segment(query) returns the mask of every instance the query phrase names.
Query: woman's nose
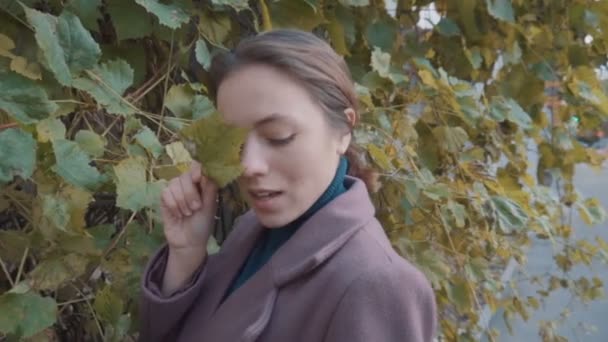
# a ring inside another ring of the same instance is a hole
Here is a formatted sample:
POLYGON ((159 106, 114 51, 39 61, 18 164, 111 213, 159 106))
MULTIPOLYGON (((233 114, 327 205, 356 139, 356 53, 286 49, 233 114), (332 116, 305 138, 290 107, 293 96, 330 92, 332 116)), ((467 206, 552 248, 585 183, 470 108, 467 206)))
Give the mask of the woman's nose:
POLYGON ((248 138, 243 147, 243 150, 241 158, 241 163, 244 169, 243 175, 246 177, 250 177, 259 176, 268 173, 268 166, 264 155, 263 146, 256 142, 254 138, 248 138))

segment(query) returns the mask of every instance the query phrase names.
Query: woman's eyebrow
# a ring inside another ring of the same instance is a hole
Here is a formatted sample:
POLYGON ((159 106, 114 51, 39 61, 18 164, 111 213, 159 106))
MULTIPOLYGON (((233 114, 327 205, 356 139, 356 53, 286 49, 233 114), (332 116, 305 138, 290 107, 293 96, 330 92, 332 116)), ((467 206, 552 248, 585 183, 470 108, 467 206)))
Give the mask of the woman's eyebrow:
POLYGON ((271 114, 262 119, 258 121, 254 124, 254 127, 258 128, 265 125, 272 123, 284 121, 282 122, 290 122, 291 120, 286 116, 282 114, 278 113, 271 113, 271 114))

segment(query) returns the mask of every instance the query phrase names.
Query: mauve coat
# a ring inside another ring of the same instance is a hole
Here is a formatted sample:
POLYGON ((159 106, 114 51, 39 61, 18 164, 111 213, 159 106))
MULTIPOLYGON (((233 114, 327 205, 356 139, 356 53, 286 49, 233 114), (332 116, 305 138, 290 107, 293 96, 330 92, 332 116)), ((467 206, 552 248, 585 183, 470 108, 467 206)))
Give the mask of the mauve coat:
POLYGON ((375 212, 364 183, 356 178, 347 177, 347 191, 321 209, 298 229, 295 235, 280 248, 264 266, 222 303, 221 299, 250 252, 263 228, 252 211, 241 217, 218 253, 209 256, 187 285, 170 296, 163 296, 159 290, 167 257, 167 247, 161 248, 149 262, 142 280, 140 341, 203 342, 259 341, 268 342, 398 342, 426 342, 434 339, 437 319, 434 292, 423 274, 394 251, 381 226, 374 216, 375 212))

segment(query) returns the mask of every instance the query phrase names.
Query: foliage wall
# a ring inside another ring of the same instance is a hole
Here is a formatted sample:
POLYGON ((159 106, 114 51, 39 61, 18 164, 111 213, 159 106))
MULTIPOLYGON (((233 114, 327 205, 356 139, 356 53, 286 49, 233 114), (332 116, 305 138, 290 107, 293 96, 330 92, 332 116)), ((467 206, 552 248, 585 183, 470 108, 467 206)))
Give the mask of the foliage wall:
MULTIPOLYGON (((579 300, 594 300, 603 294, 600 279, 574 278, 568 272, 575 266, 608 256, 608 242, 575 240, 571 235, 571 211, 576 210, 589 225, 604 221, 605 214, 598 201, 580 196, 571 182, 575 163, 600 164, 604 158, 573 139, 572 117, 576 116, 583 127, 595 127, 608 113, 608 98, 595 69, 606 64, 608 41, 608 1, 585 0, 470 0, 433 2, 442 19, 426 30, 416 25, 431 1, 401 0, 395 5, 373 0, 46 0, 0 0, 0 280, 0 334, 11 340, 123 341, 137 335, 137 298, 140 273, 145 261, 163 240, 157 208, 160 192, 167 180, 184 170, 191 158, 177 132, 214 111, 206 90, 208 64, 213 53, 233 47, 242 37, 276 27, 295 27, 314 32, 325 38, 348 60, 362 104, 362 121, 355 137, 380 172, 374 197, 379 217, 397 250, 421 268, 433 283, 440 307, 441 335, 449 341, 477 339, 481 306, 505 309, 505 316, 528 316, 553 289, 568 287, 579 300), (553 258, 559 271, 536 280, 543 289, 536 297, 499 296, 505 286, 498 277, 511 257, 523 264, 533 236, 549 239, 555 246, 553 258), (539 165, 530 165, 529 146, 539 147, 539 165), (530 166, 539 168, 537 174, 527 173, 530 166)), ((245 209, 233 186, 223 189, 222 222, 215 235, 221 244, 234 218, 245 209)), ((555 322, 544 322, 538 329, 545 340, 555 340, 555 322)))

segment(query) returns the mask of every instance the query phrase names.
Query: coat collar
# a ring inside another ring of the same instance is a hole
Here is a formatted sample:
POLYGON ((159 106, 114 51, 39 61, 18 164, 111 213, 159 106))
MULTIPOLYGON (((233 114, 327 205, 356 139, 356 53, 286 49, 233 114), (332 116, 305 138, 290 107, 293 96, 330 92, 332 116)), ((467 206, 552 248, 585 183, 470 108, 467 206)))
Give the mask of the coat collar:
MULTIPOLYGON (((329 258, 347 242, 349 238, 374 217, 375 211, 365 184, 359 179, 348 176, 344 179, 347 191, 326 205, 309 218, 285 244, 278 249, 264 268, 271 267, 275 286, 280 287, 312 270, 329 258)), ((241 246, 230 259, 237 262, 241 265, 264 229, 253 212, 249 211, 242 218, 239 224, 247 227, 239 238, 241 246)))
POLYGON ((347 191, 333 200, 306 221, 290 239, 272 257, 269 265, 272 269, 276 286, 280 287, 293 280, 313 270, 328 259, 346 243, 357 231, 374 217, 375 211, 364 182, 354 177, 346 177, 346 183, 347 191))

